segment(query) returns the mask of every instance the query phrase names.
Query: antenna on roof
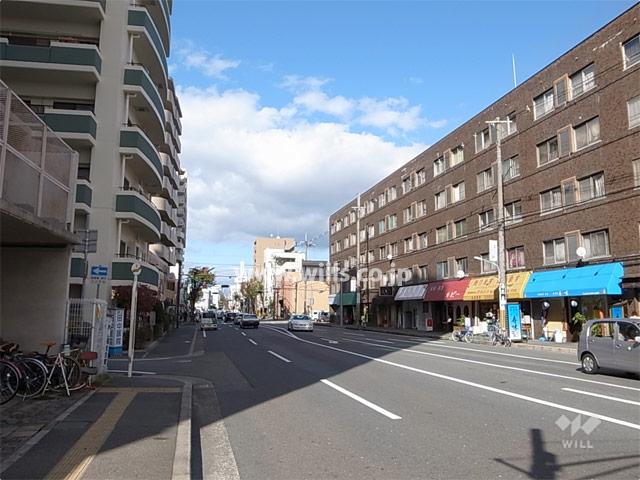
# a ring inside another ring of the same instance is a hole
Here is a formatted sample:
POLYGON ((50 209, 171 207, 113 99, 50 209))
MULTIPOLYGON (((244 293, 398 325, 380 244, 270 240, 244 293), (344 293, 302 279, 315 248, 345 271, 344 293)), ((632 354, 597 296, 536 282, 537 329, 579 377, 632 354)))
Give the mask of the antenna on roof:
POLYGON ((512 52, 512 62, 513 76, 514 88, 518 87, 517 86, 516 69, 515 59, 515 56, 512 52))

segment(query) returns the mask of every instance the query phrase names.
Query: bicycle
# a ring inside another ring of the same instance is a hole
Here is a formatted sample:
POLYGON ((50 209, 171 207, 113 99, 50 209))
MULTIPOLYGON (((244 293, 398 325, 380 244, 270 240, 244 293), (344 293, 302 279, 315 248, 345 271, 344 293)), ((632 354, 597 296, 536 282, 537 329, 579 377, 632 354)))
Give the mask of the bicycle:
POLYGON ((456 331, 454 330, 451 335, 452 341, 457 341, 469 343, 472 342, 473 338, 473 332, 471 328, 468 329, 463 331, 456 331))
POLYGON ((20 376, 18 388, 16 394, 23 399, 26 398, 34 397, 41 393, 45 386, 48 371, 44 363, 37 359, 23 355, 18 349, 18 344, 12 343, 0 344, 0 355, 4 361, 12 364, 19 372, 20 376))
POLYGON ((499 329, 493 331, 490 338, 492 345, 496 346, 498 342, 506 347, 512 347, 512 342, 508 336, 503 329, 499 329))
POLYGON ((0 405, 8 402, 15 397, 18 391, 21 376, 19 371, 15 365, 8 361, 0 359, 0 405))

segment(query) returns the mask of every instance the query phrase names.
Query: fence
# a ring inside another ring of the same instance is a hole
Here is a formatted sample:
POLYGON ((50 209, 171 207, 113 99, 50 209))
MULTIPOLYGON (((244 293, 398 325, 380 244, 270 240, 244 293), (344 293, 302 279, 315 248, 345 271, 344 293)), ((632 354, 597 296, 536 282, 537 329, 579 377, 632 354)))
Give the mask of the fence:
POLYGON ((68 308, 66 334, 66 338, 65 343, 71 344, 71 348, 80 348, 85 350, 97 352, 98 357, 95 365, 100 373, 105 370, 107 355, 107 324, 106 320, 107 304, 105 301, 94 299, 70 299, 68 302, 68 308))

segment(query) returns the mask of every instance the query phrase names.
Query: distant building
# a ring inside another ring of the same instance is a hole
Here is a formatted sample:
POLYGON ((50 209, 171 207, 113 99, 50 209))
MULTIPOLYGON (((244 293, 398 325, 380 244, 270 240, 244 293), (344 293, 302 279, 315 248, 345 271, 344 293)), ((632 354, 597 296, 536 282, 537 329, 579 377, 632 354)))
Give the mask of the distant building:
POLYGON ((290 250, 295 247, 295 240, 292 238, 268 237, 259 237, 254 240, 253 257, 253 276, 259 278, 263 277, 265 255, 264 253, 266 249, 273 249, 290 250))

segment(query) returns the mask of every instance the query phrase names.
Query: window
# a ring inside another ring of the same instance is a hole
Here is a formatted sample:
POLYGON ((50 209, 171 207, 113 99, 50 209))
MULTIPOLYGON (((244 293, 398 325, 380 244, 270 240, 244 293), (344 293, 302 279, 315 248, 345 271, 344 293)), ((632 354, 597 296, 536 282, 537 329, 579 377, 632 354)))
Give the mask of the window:
POLYGON ((451 191, 451 202, 454 203, 461 201, 465 199, 465 186, 464 182, 461 182, 457 184, 452 186, 451 191))
POLYGON ((495 262, 491 262, 489 259, 489 253, 486 253, 481 255, 482 261, 480 262, 481 264, 481 273, 486 273, 495 272, 497 269, 495 262))
POLYGON ((562 196, 562 205, 566 207, 573 205, 576 201, 576 181, 574 177, 570 179, 563 180, 561 184, 562 196))
POLYGON ((356 221, 356 213, 355 211, 351 211, 349 215, 350 221, 351 223, 355 223, 356 221))
POLYGON ((360 242, 364 242, 366 239, 366 228, 365 230, 364 228, 360 230, 359 235, 360 242))
POLYGON ((386 203, 386 197, 385 193, 382 193, 378 195, 378 205, 379 207, 383 207, 386 203))
POLYGON ((604 182, 604 175, 603 171, 598 173, 578 180, 578 184, 579 198, 581 202, 589 201, 589 200, 601 197, 605 195, 604 182))
POLYGON ((566 257, 565 240, 563 237, 558 239, 551 240, 543 243, 544 249, 544 265, 551 265, 566 262, 566 257))
POLYGON ((333 234, 335 233, 336 229, 336 225, 334 222, 332 225, 331 223, 330 233, 333 234))
POLYGON ((436 193, 434 197, 435 199, 435 210, 438 210, 446 207, 446 191, 443 191, 436 193))
POLYGON ((414 247, 413 237, 409 237, 405 239, 404 240, 404 253, 409 253, 413 251, 414 247))
POLYGON ((419 267, 419 278, 422 280, 428 280, 428 269, 427 265, 423 265, 419 267))
POLYGON ((337 240, 335 248, 336 253, 340 252, 342 250, 341 246, 341 242, 337 240))
POLYGON ((640 125, 640 95, 627 102, 628 120, 629 128, 633 128, 640 125))
POLYGON ((520 175, 519 164, 519 159, 517 155, 513 157, 502 161, 503 180, 506 181, 516 177, 520 175))
POLYGON ((455 271, 456 275, 458 271, 463 271, 466 275, 468 272, 468 259, 469 258, 466 257, 462 258, 458 258, 455 260, 456 266, 456 273, 455 271))
POLYGON ((467 223, 466 219, 461 219, 461 220, 454 222, 454 237, 457 238, 467 235, 467 223))
POLYGON ((614 339, 614 322, 598 322, 592 324, 589 333, 589 337, 608 338, 614 339))
POLYGON ((447 241, 448 239, 448 230, 446 225, 436 229, 436 244, 439 244, 447 241))
POLYGON ((427 248, 428 244, 428 237, 426 232, 419 234, 419 248, 422 249, 427 248))
POLYGON ((427 211, 426 200, 423 200, 417 203, 416 211, 417 209, 416 215, 417 217, 421 217, 427 214, 427 211))
POLYGON ((568 99, 568 93, 567 95, 568 87, 568 79, 566 75, 565 75, 554 82, 554 104, 556 108, 565 105, 568 99))
POLYGON ((549 90, 540 95, 533 100, 534 104, 534 119, 538 119, 553 110, 554 106, 554 96, 553 89, 549 89, 549 90))
POLYGON ((436 275, 437 279, 442 279, 449 278, 449 265, 448 261, 444 261, 442 262, 437 262, 436 267, 436 275))
POLYGON ((504 211, 505 223, 507 225, 519 222, 522 220, 522 208, 521 201, 516 201, 506 204, 504 207, 504 211))
POLYGON ((595 66, 592 64, 571 76, 570 80, 571 82, 571 94, 572 98, 575 98, 590 90, 595 87, 595 66))
POLYGON ((413 215, 412 208, 410 207, 408 207, 403 210, 403 223, 406 223, 404 224, 411 222, 413 219, 413 215))
POLYGON ((374 251, 371 250, 367 252, 367 262, 370 263, 375 261, 374 251))
POLYGON ((456 147, 451 150, 450 161, 450 166, 454 166, 463 162, 464 160, 464 149, 462 145, 456 147))
POLYGON ((537 145, 538 166, 541 166, 551 162, 559 158, 558 143, 558 139, 555 135, 554 137, 542 143, 537 145))
POLYGON ((340 231, 342 228, 342 220, 338 220, 336 223, 336 231, 340 231))
POLYGON ((365 207, 365 214, 370 214, 374 212, 375 210, 375 203, 371 200, 370 200, 366 202, 365 207))
POLYGON ((336 246, 333 242, 330 247, 330 253, 333 254, 336 252, 336 246))
POLYGON ((624 69, 628 68, 640 62, 640 35, 637 35, 631 39, 623 44, 623 49, 624 69))
POLYGON ((368 228, 368 236, 369 238, 373 238, 375 235, 375 227, 374 225, 370 225, 366 228, 368 228))
POLYGON ((640 159, 639 159, 632 161, 634 180, 634 184, 636 187, 640 187, 640 159))
POLYGON ((344 240, 343 238, 343 249, 345 249, 349 248, 349 239, 347 236, 344 240))
POLYGON ((509 122, 505 124, 500 124, 502 129, 501 134, 502 132, 502 138, 517 132, 517 126, 515 113, 513 113, 504 118, 509 122))
POLYGON ((411 189, 412 187, 411 178, 410 176, 405 178, 402 181, 402 193, 404 194, 408 193, 411 189))
POLYGON ((507 250, 507 264, 509 269, 523 268, 525 265, 524 246, 517 246, 519 247, 512 248, 507 250))
POLYGON ((385 260, 386 258, 386 246, 381 246, 383 247, 379 247, 379 260, 385 260))
POLYGON ((343 220, 343 223, 345 228, 348 227, 350 223, 349 222, 349 216, 345 216, 343 220))
POLYGON ((349 239, 350 239, 349 243, 353 246, 355 246, 357 242, 356 238, 356 234, 353 233, 349 235, 349 239))
POLYGON ((585 258, 594 258, 608 256, 609 252, 608 231, 606 230, 602 230, 598 231, 592 232, 583 235, 582 237, 583 245, 586 250, 585 258))
POLYGON ((445 171, 446 168, 444 155, 440 155, 433 163, 433 171, 434 177, 441 174, 445 171))
POLYGON ((386 228, 386 224, 385 220, 380 220, 378 223, 378 228, 379 234, 381 234, 385 232, 386 228))
POLYGON ((396 199, 397 197, 397 189, 394 185, 393 187, 390 187, 387 191, 387 200, 390 202, 396 199))
POLYGON ((492 167, 477 174, 477 192, 479 193, 495 186, 495 170, 493 166, 492 167))
POLYGON ((397 216, 398 215, 394 214, 387 217, 387 230, 395 229, 397 226, 397 216))
POLYGON ((415 186, 423 185, 426 181, 426 173, 424 168, 421 168, 423 169, 418 170, 415 175, 415 186))
POLYGON ((391 244, 391 252, 394 258, 395 257, 399 254, 398 244, 396 241, 395 243, 391 244))
POLYGON ((562 207, 562 195, 560 186, 556 188, 540 193, 540 207, 541 213, 549 212, 558 209, 562 207))
POLYGON ((476 153, 477 153, 489 147, 493 142, 493 138, 491 130, 492 128, 488 127, 483 130, 474 134, 475 140, 476 153))
POLYGON ((576 151, 594 143, 600 140, 600 132, 599 117, 596 117, 578 126, 574 127, 574 134, 576 151))
POLYGON ((558 145, 558 152, 560 157, 566 156, 571 153, 571 146, 570 137, 571 127, 566 127, 558 131, 558 137, 557 135, 558 145))
POLYGON ((493 209, 491 209, 486 211, 479 214, 479 228, 481 231, 493 228, 495 224, 495 214, 493 209))

